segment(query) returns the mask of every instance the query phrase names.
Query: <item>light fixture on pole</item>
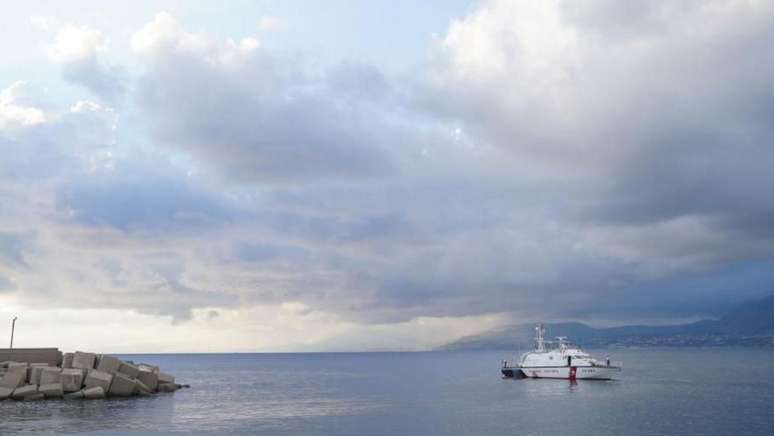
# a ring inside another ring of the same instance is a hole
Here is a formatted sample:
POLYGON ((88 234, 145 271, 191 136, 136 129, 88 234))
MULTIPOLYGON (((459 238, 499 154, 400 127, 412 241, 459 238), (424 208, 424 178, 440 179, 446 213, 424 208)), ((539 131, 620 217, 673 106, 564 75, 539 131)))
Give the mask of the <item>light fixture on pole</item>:
POLYGON ((13 348, 13 343, 15 327, 15 323, 17 319, 17 317, 14 317, 12 321, 12 328, 10 342, 10 350, 14 349, 13 348))

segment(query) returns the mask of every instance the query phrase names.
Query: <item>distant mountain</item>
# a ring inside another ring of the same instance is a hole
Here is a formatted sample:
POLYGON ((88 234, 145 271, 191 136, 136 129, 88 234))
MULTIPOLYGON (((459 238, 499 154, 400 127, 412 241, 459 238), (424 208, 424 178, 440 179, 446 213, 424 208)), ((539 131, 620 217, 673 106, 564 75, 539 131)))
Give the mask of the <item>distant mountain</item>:
MULTIPOLYGON (((547 337, 566 336, 573 341, 587 347, 620 346, 774 346, 774 295, 765 299, 743 305, 717 320, 704 320, 687 324, 664 326, 653 326, 637 325, 608 328, 595 328, 576 322, 545 324, 547 337)), ((520 324, 494 330, 477 335, 464 337, 441 347, 446 350, 505 349, 529 348, 533 346, 534 324, 520 324)))

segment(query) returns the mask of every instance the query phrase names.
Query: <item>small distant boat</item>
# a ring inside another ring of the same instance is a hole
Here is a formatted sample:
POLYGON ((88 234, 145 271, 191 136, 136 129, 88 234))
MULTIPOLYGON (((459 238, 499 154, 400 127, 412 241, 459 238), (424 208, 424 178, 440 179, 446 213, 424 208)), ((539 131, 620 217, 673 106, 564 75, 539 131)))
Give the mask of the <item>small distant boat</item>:
POLYGON ((511 366, 507 361, 503 361, 501 372, 507 378, 544 378, 576 380, 583 379, 609 380, 622 369, 622 362, 611 362, 608 358, 604 361, 598 361, 585 352, 578 346, 572 343, 565 337, 556 337, 554 341, 544 339, 545 330, 541 323, 536 326, 536 349, 522 354, 519 362, 511 366))

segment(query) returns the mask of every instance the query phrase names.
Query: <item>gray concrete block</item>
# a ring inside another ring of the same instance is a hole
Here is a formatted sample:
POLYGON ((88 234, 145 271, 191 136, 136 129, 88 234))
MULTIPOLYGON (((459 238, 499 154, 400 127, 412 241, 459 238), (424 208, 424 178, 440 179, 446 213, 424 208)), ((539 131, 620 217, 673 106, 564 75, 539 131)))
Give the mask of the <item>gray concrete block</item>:
POLYGON ((111 374, 101 371, 97 370, 92 370, 88 372, 84 381, 84 386, 87 388, 101 387, 105 393, 108 391, 113 378, 111 374))
POLYGON ((74 353, 71 353, 67 352, 69 353, 64 353, 63 357, 62 368, 72 368, 74 353))
POLYGON ((100 360, 96 368, 98 370, 112 374, 118 372, 121 362, 120 360, 112 356, 107 355, 103 355, 100 360))
POLYGON ((145 369, 149 371, 154 373, 158 373, 160 369, 159 368, 158 366, 141 363, 137 366, 141 369, 145 369))
POLYGON ((10 398, 13 392, 14 388, 2 387, 0 387, 0 401, 10 398))
POLYGON ((9 361, 24 362, 28 363, 33 362, 44 362, 51 366, 57 366, 60 358, 60 351, 56 348, 15 348, 12 350, 0 348, 0 361, 9 361))
POLYGON ((75 392, 81 390, 83 385, 84 377, 84 371, 80 369, 76 369, 63 369, 60 376, 60 379, 63 385, 64 392, 75 392))
POLYGON ((105 391, 100 385, 95 387, 89 388, 83 390, 83 394, 84 398, 89 399, 99 399, 105 397, 105 391))
POLYGON ((175 382, 175 377, 172 375, 166 373, 160 372, 158 374, 158 382, 161 383, 167 383, 174 384, 175 382))
POLYGON ((119 367, 118 372, 119 372, 132 378, 137 378, 139 371, 139 367, 130 362, 126 362, 122 361, 119 367))
POLYGON ((25 397, 39 393, 38 392, 38 387, 35 385, 25 385, 15 389, 12 394, 12 398, 16 400, 23 400, 25 397))
POLYGON ((38 384, 41 385, 61 382, 61 369, 54 367, 47 367, 42 369, 39 379, 38 384))
POLYGON ((22 401, 37 401, 45 399, 45 395, 41 393, 36 393, 24 397, 22 401))
POLYGON ((8 371, 3 377, 0 381, 0 387, 4 387, 14 389, 24 385, 26 380, 26 371, 23 373, 16 371, 17 372, 12 372, 8 371))
POLYGON ((73 358, 72 367, 75 368, 89 370, 93 369, 94 367, 96 356, 94 353, 88 353, 84 352, 76 351, 73 358))
POLYGON ((31 384, 40 384, 40 379, 42 371, 47 367, 43 366, 36 365, 34 366, 30 366, 29 371, 29 375, 28 382, 31 384))
POLYGON ((177 386, 174 384, 170 383, 160 382, 157 387, 158 392, 163 393, 169 393, 174 392, 177 390, 177 386))
POLYGON ((67 393, 62 397, 67 400, 72 399, 80 399, 84 398, 84 394, 83 390, 78 390, 78 391, 67 393))
POLYGON ((145 367, 141 366, 137 378, 140 381, 152 392, 155 392, 157 387, 158 381, 158 374, 149 369, 145 367))
POLYGON ((136 381, 137 393, 144 394, 151 394, 154 392, 150 388, 141 381, 138 378, 136 381))
POLYGON ((108 394, 112 396, 131 396, 135 393, 136 389, 136 380, 129 377, 120 373, 118 373, 113 376, 113 378, 108 394))
POLYGON ((61 382, 54 383, 46 384, 41 384, 38 388, 38 392, 45 395, 48 398, 58 398, 63 396, 64 394, 63 386, 61 382))
POLYGON ((29 365, 25 362, 13 362, 8 365, 7 372, 14 372, 19 373, 23 375, 25 381, 29 380, 29 365))

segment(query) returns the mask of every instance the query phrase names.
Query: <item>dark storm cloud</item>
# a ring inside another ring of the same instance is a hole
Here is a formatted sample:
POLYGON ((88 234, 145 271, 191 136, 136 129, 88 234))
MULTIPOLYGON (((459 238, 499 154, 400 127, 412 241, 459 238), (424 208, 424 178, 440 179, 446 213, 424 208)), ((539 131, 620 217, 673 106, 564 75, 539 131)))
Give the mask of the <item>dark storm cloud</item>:
POLYGON ((646 318, 656 316, 667 318, 686 318, 699 315, 719 317, 725 314, 733 307, 774 293, 774 260, 769 258, 749 261, 733 261, 721 266, 700 271, 679 273, 664 279, 642 282, 636 282, 605 299, 600 299, 595 306, 570 308, 569 311, 558 315, 590 318, 602 316, 619 321, 625 321, 627 317, 646 318))
POLYGON ((98 226, 103 225, 125 230, 170 230, 199 225, 210 225, 226 222, 237 216, 238 212, 216 196, 206 194, 180 178, 166 178, 160 175, 150 174, 145 177, 96 177, 63 186, 58 195, 58 207, 63 214, 81 223, 98 226))

